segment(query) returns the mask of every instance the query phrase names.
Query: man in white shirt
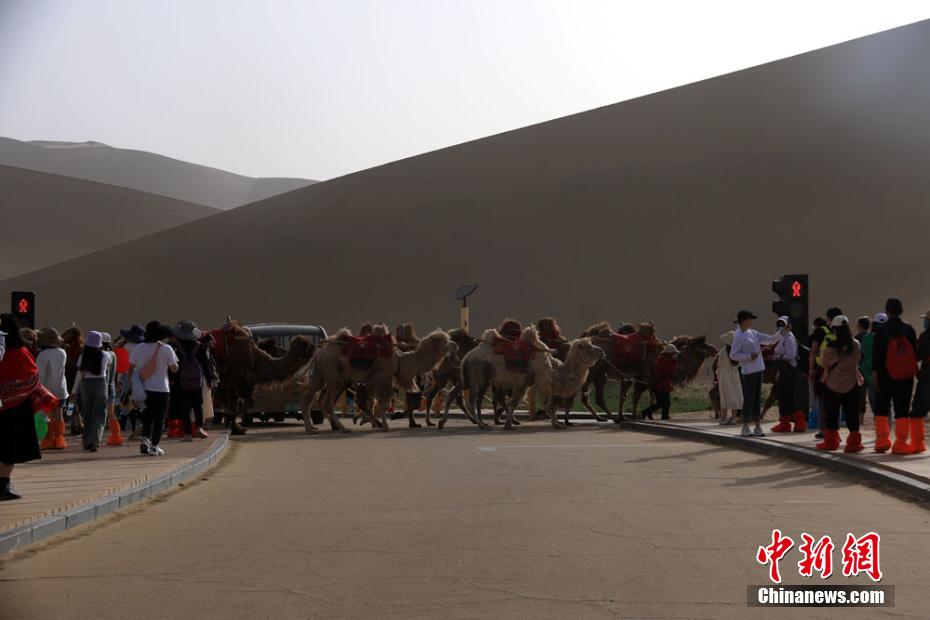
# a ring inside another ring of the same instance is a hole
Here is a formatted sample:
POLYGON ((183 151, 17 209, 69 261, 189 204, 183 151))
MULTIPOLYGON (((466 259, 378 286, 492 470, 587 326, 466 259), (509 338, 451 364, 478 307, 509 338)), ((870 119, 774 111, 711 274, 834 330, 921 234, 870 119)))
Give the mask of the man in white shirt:
POLYGON ((765 366, 761 353, 761 345, 773 342, 776 337, 751 329, 752 321, 758 317, 749 311, 740 310, 735 321, 739 327, 735 332, 729 358, 740 365, 743 394, 743 426, 740 435, 746 437, 750 436, 765 437, 760 421, 762 377, 765 366), (749 421, 754 422, 755 428, 750 432, 749 421))
POLYGON ((140 371, 140 377, 145 376, 143 380, 146 397, 143 421, 143 438, 139 452, 153 456, 164 455, 164 451, 159 446, 164 420, 168 410, 169 392, 168 372, 178 372, 178 359, 173 349, 162 342, 172 335, 171 328, 156 321, 146 324, 144 342, 137 345, 130 354, 130 365, 128 373, 131 377, 135 370, 140 371))

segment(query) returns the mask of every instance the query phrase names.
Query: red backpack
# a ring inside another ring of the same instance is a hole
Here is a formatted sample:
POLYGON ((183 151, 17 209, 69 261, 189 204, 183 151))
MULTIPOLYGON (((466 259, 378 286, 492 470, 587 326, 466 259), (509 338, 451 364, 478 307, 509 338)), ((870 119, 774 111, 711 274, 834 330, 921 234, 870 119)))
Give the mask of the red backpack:
POLYGON ((891 379, 896 380, 900 380, 913 378, 918 373, 918 367, 916 354, 913 347, 908 339, 903 335, 901 335, 890 339, 886 354, 886 369, 891 379))

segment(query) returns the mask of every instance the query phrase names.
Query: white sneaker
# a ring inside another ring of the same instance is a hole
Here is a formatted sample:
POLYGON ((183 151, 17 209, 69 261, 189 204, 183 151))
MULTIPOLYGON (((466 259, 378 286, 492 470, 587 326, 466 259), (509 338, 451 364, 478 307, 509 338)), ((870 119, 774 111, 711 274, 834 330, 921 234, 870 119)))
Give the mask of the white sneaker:
POLYGON ((164 450, 157 445, 149 446, 148 456, 161 456, 165 454, 164 450))
POLYGON ((757 426, 753 431, 752 435, 755 437, 764 437, 765 435, 761 426, 757 426))
POLYGON ((197 433, 198 437, 203 438, 208 438, 208 434, 202 427, 198 427, 197 433))
POLYGON ((148 437, 143 437, 140 443, 140 454, 149 454, 150 448, 150 441, 148 437))
POLYGON ((741 428, 740 436, 744 437, 748 437, 752 435, 752 433, 748 425, 743 425, 742 430, 741 428))

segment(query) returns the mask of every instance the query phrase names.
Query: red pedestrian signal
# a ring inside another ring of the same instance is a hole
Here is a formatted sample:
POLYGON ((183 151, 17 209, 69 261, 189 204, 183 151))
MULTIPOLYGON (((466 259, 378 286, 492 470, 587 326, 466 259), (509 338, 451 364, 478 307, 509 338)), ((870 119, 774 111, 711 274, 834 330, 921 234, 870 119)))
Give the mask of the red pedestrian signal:
POLYGON ((795 280, 791 285, 792 293, 792 297, 799 298, 802 296, 802 285, 800 281, 795 280))
POLYGON ((35 293, 27 291, 14 291, 11 295, 11 312, 18 323, 20 327, 27 327, 31 329, 35 329, 35 293))
POLYGON ((809 320, 809 279, 807 274, 791 274, 782 276, 772 283, 772 292, 779 298, 772 303, 772 312, 778 316, 787 316, 791 323, 792 330, 800 343, 806 345, 808 340, 809 320))

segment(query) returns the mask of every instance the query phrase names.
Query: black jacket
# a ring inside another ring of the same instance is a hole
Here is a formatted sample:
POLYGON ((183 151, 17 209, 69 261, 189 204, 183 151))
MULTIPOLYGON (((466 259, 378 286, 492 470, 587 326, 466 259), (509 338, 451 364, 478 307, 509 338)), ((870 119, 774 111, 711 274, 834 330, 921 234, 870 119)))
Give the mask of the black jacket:
POLYGON ((919 359, 921 359, 918 348, 916 333, 913 327, 909 324, 903 321, 898 317, 890 317, 888 321, 877 329, 874 340, 872 369, 881 375, 887 377, 886 364, 886 358, 888 345, 891 340, 902 335, 908 339, 919 359))

